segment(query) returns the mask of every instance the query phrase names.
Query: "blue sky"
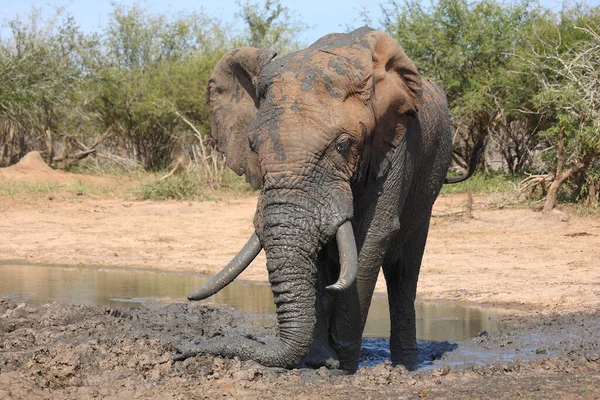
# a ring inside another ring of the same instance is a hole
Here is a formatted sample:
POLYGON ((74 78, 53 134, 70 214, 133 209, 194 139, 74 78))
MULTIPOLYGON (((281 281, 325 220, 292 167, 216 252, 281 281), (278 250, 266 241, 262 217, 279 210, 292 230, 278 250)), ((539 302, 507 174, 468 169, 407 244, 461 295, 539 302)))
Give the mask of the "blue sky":
MULTIPOLYGON (((312 27, 301 36, 301 41, 310 44, 327 33, 345 31, 347 26, 358 26, 362 25, 358 18, 360 10, 369 5, 372 18, 376 23, 381 17, 379 4, 383 1, 353 0, 281 0, 281 4, 286 6, 305 22, 312 27)), ((0 23, 13 18, 18 14, 23 15, 36 6, 46 10, 52 10, 51 5, 58 5, 65 6, 67 11, 71 14, 84 30, 89 31, 99 30, 105 23, 111 8, 111 0, 0 0, 0 23)), ((235 0, 145 0, 137 1, 153 13, 176 13, 180 11, 191 11, 204 9, 207 14, 217 17, 226 22, 235 22, 235 14, 239 8, 235 0)), ((552 9, 559 10, 562 4, 562 0, 540 0, 543 5, 552 9)), ((122 0, 117 3, 126 5, 134 2, 129 0, 122 0)), ((588 0, 588 4, 598 4, 600 0, 588 0)), ((237 27, 242 28, 241 22, 237 21, 237 27)), ((259 4, 263 4, 263 0, 256 0, 259 4)), ((389 2, 384 0, 384 5, 389 2)))

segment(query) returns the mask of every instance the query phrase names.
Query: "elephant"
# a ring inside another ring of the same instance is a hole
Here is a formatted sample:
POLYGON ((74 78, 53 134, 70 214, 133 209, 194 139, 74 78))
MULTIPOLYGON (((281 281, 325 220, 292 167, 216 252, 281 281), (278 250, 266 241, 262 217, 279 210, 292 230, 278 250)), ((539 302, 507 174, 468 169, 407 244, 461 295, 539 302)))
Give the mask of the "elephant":
POLYGON ((255 231, 236 258, 206 284, 187 297, 193 301, 210 297, 235 279, 262 249, 266 252, 268 274, 276 307, 278 335, 261 339, 229 335, 179 346, 180 358, 206 353, 255 361, 266 366, 293 368, 301 364, 316 367, 324 365, 352 372, 357 369, 363 330, 380 268, 386 279, 391 323, 390 350, 392 362, 414 368, 417 362, 415 300, 418 277, 429 228, 433 205, 443 184, 463 180, 471 175, 477 162, 472 163, 467 175, 457 178, 446 178, 452 155, 451 125, 445 94, 438 86, 423 78, 397 41, 383 32, 366 27, 347 33, 326 35, 305 49, 276 58, 274 51, 244 47, 227 52, 216 66, 207 87, 211 132, 229 167, 260 191, 253 223, 255 231))

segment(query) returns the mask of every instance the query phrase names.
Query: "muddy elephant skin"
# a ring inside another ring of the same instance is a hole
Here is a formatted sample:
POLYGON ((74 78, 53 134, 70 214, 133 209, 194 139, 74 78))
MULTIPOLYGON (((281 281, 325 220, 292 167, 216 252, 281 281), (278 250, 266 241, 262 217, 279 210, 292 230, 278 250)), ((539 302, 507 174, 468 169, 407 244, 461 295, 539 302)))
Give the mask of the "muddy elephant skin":
POLYGON ((262 339, 228 336, 208 340, 185 347, 184 354, 209 353, 254 360, 268 366, 294 367, 301 363, 311 366, 325 365, 353 371, 357 368, 362 333, 379 271, 383 268, 388 290, 391 320, 391 361, 413 367, 416 361, 415 298, 418 276, 428 231, 432 207, 443 183, 451 160, 451 130, 445 95, 436 85, 421 77, 416 67, 395 40, 382 32, 363 27, 350 33, 327 35, 306 49, 277 58, 275 52, 246 47, 230 51, 219 61, 208 84, 207 95, 211 113, 211 133, 226 156, 227 164, 253 186, 261 189, 254 221, 255 233, 244 250, 209 286, 189 296, 193 300, 204 298, 226 285, 246 266, 262 247, 266 252, 267 267, 276 305, 279 335, 262 339))

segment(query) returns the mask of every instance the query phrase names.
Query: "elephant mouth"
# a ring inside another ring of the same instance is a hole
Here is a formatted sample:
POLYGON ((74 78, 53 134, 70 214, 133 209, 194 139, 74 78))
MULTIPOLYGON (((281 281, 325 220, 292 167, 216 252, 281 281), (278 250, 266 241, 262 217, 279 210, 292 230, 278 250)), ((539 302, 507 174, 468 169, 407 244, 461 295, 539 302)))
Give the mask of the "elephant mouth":
MULTIPOLYGON (((217 293, 229 284, 246 269, 259 253, 262 247, 258 236, 255 231, 251 236, 246 244, 230 263, 201 287, 186 297, 192 301, 203 300, 217 293)), ((332 291, 343 291, 349 288, 354 282, 356 277, 358 262, 357 250, 354 233, 351 221, 347 220, 338 227, 335 236, 335 240, 338 248, 340 265, 340 271, 339 276, 336 282, 325 288, 332 291)))

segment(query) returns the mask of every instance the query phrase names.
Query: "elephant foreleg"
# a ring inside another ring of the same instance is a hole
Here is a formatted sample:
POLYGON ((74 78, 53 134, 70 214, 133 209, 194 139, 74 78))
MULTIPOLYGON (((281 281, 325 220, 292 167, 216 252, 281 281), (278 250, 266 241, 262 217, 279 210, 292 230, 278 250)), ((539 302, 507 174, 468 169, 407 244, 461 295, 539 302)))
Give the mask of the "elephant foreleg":
POLYGON ((383 263, 383 269, 387 287, 391 323, 390 342, 391 359, 394 364, 401 364, 410 370, 415 369, 419 362, 416 337, 416 324, 415 305, 417 282, 429 227, 429 218, 403 245, 398 253, 390 255, 383 263))
POLYGON ((362 335, 361 323, 360 304, 356 281, 351 287, 344 291, 336 294, 335 303, 331 319, 330 340, 332 346, 338 355, 341 369, 353 372, 358 368, 362 335))
POLYGON ((325 261, 318 267, 317 296, 315 304, 317 320, 313 334, 313 339, 310 350, 301 363, 302 366, 317 368, 323 366, 332 369, 337 369, 340 365, 336 351, 331 347, 330 340, 329 327, 335 298, 337 293, 332 291, 327 290, 324 288, 336 280, 331 276, 330 269, 325 261))
POLYGON ((354 284, 344 292, 337 293, 331 321, 331 344, 338 354, 341 368, 350 371, 356 370, 358 366, 362 336, 376 283, 383 257, 382 252, 377 249, 386 247, 365 244, 359 258, 359 270, 354 284))

